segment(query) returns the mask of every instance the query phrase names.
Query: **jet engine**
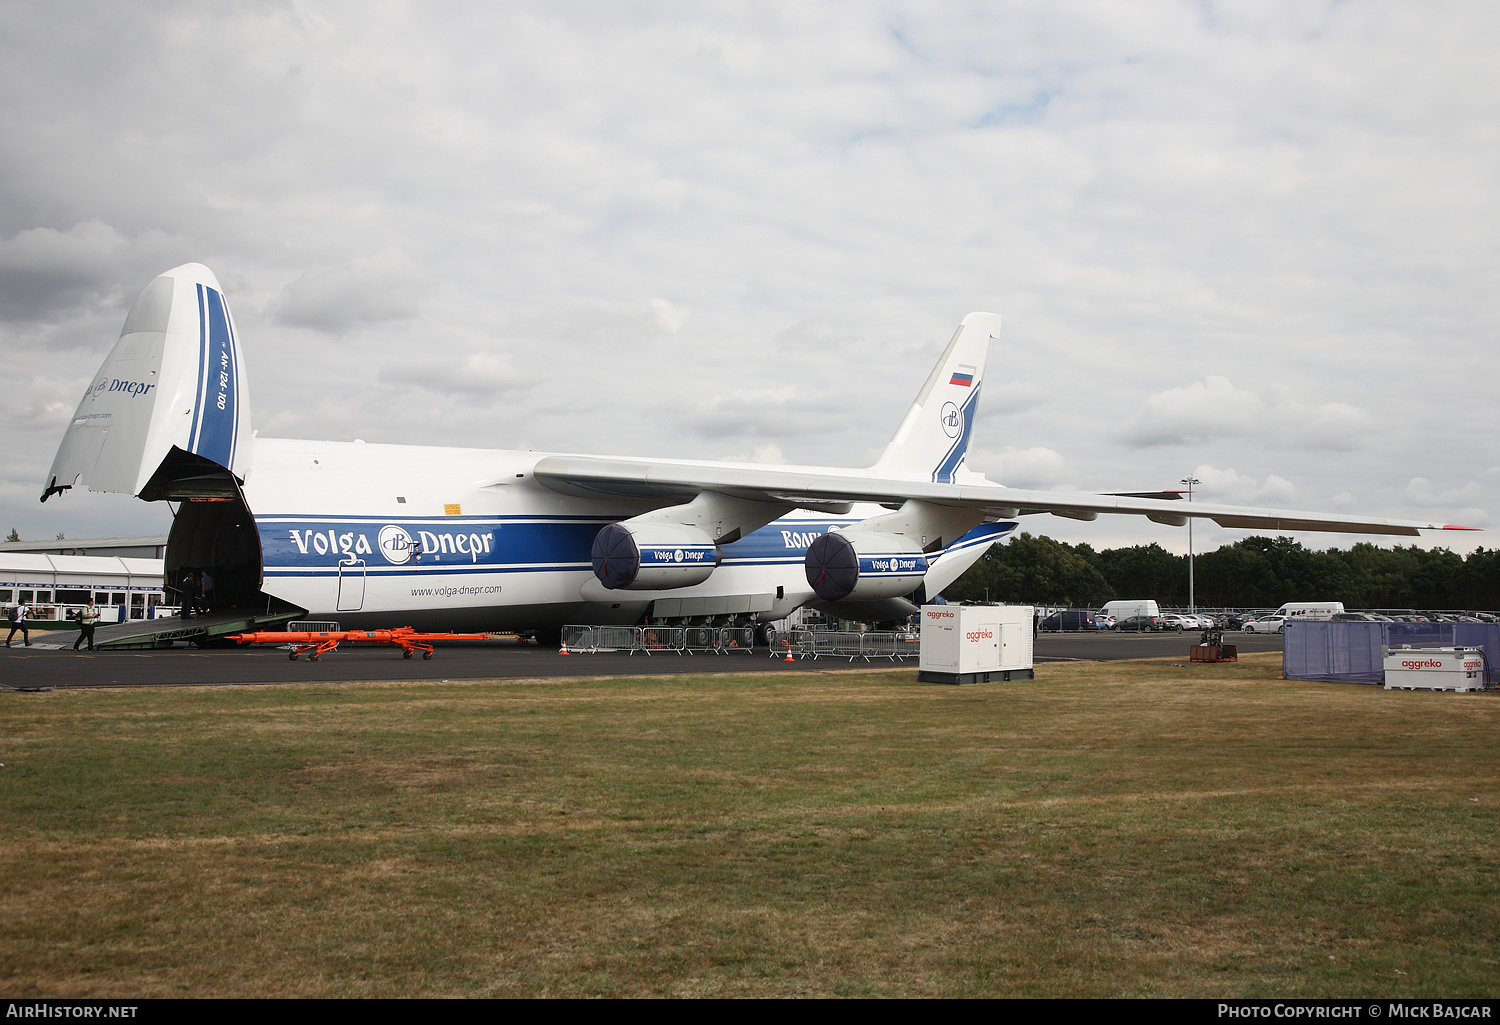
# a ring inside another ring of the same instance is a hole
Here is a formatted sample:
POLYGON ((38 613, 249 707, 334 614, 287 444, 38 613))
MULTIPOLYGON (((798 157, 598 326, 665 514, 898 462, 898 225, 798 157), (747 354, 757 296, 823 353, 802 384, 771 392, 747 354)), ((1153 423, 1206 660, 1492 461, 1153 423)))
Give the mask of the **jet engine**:
POLYGON ((844 599, 869 600, 904 596, 919 587, 928 568, 928 560, 918 545, 904 536, 873 532, 830 532, 817 537, 808 548, 805 558, 806 579, 818 597, 826 601, 836 601, 844 599))
POLYGON ((690 586, 707 580, 720 562, 719 550, 707 533, 695 527, 681 524, 616 522, 607 525, 595 536, 591 553, 593 572, 606 589, 657 590, 690 586))

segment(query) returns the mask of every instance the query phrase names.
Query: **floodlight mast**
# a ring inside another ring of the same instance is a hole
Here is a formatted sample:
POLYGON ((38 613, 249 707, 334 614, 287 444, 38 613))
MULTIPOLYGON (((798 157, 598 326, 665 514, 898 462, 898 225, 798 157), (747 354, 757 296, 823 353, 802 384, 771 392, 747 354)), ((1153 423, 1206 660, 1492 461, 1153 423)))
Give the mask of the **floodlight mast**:
MULTIPOLYGON (((1193 517, 1188 516, 1189 538, 1189 608, 1190 614, 1196 614, 1194 583, 1193 517)), ((1193 486, 1202 482, 1190 474, 1187 478, 1183 479, 1179 482, 1188 486, 1188 503, 1192 502, 1193 486)))

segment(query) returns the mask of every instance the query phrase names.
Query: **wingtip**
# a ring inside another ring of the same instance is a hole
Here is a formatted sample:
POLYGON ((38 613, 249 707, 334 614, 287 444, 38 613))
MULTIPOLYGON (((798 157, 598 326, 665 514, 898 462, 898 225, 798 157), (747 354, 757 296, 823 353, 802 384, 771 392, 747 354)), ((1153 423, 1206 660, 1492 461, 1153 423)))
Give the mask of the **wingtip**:
POLYGON ((1483 528, 1455 525, 1444 525, 1439 529, 1446 530, 1469 531, 1482 531, 1483 528))

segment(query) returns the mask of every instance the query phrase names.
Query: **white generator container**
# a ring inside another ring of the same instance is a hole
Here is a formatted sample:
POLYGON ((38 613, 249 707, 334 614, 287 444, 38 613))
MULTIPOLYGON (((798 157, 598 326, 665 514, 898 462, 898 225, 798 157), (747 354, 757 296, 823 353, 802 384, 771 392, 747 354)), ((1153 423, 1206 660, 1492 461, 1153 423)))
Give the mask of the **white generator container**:
POLYGON ((1034 678, 1033 659, 1034 608, 1029 606, 985 606, 929 605, 922 608, 919 681, 960 684, 1034 678))
POLYGON ((1385 689, 1475 691, 1486 689, 1484 649, 1474 647, 1424 648, 1405 648, 1387 650, 1384 659, 1385 689))

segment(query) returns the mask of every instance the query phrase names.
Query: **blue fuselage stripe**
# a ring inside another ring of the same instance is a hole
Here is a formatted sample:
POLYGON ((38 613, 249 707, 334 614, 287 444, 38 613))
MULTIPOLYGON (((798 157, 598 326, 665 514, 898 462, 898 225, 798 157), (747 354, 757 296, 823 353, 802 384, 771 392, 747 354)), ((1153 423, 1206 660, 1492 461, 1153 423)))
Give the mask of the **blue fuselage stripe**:
POLYGON ((204 370, 207 360, 207 327, 203 285, 197 284, 196 289, 200 335, 200 351, 195 386, 195 394, 188 446, 189 451, 196 452, 203 401, 204 379, 204 370))
MULTIPOLYGON (((369 577, 444 574, 590 572, 592 543, 602 524, 614 521, 603 517, 476 516, 392 518, 343 516, 311 517, 271 515, 256 518, 262 550, 264 572, 267 577, 336 577, 341 563, 364 560, 369 577)), ((719 550, 722 568, 789 567, 803 565, 809 544, 831 528, 842 529, 858 521, 850 519, 808 520, 778 520, 719 550)), ((870 559, 898 560, 901 575, 921 576, 937 555, 922 557, 903 552, 863 554, 861 564, 870 559)), ((945 551, 957 551, 990 541, 1016 528, 1009 522, 978 526, 945 551)), ((703 549, 704 558, 712 558, 712 548, 703 549)))
POLYGON ((934 471, 932 481, 940 483, 952 483, 954 474, 966 455, 974 421, 980 389, 980 385, 976 384, 961 409, 961 424, 960 433, 939 465, 934 471))

